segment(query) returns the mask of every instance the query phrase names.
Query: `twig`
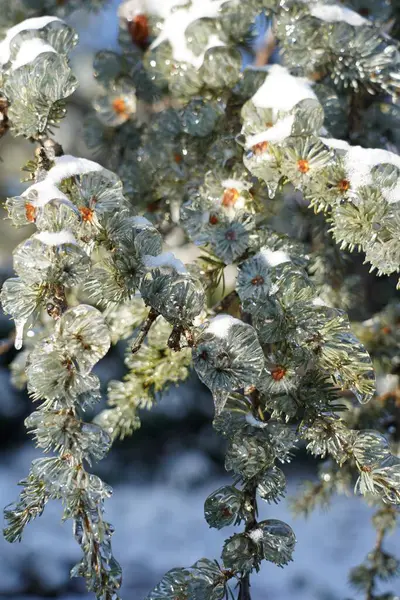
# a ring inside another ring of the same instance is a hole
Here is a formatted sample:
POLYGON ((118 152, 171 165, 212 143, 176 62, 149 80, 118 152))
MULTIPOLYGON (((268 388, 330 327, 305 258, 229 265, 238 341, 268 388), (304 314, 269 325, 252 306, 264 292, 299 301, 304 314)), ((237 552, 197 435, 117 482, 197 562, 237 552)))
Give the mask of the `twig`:
POLYGON ((369 572, 370 574, 370 578, 366 590, 366 600, 374 600, 375 596, 376 578, 379 572, 378 563, 377 559, 382 552, 382 548, 384 539, 386 532, 386 528, 379 528, 377 531, 377 535, 375 544, 374 548, 372 552, 372 567, 369 572))
POLYGON ((257 51, 255 59, 255 66, 262 66, 267 65, 276 47, 276 39, 274 31, 272 27, 271 27, 266 34, 264 43, 262 45, 257 51))
POLYGON ((250 585, 250 576, 248 572, 240 581, 239 584, 239 591, 238 600, 251 600, 250 585))
POLYGON ((143 323, 135 340, 131 348, 132 354, 136 353, 140 348, 146 337, 152 325, 156 319, 160 314, 152 308, 149 312, 147 319, 143 323))
POLYGON ((168 339, 167 344, 169 348, 178 353, 182 349, 181 344, 181 339, 183 335, 186 340, 187 344, 191 349, 195 343, 193 332, 189 329, 185 328, 181 326, 174 326, 172 331, 168 339))
MULTIPOLYGON (((247 532, 252 530, 257 524, 257 517, 258 511, 256 494, 257 488, 257 484, 253 482, 249 482, 243 490, 246 495, 246 499, 251 508, 247 516, 245 530, 247 532)), ((240 579, 238 600, 251 600, 250 583, 250 575, 248 572, 240 579)), ((249 395, 252 405, 253 413, 257 418, 260 405, 260 396, 258 390, 254 389, 249 395)))
POLYGON ((357 91, 352 90, 350 95, 349 102, 348 125, 348 133, 350 140, 356 140, 363 132, 363 123, 362 116, 365 111, 371 104, 373 96, 361 90, 357 91))
POLYGON ((0 97, 0 137, 1 137, 8 131, 9 127, 9 123, 7 114, 8 110, 8 102, 5 97, 1 96, 0 97))
POLYGON ((223 298, 213 307, 213 311, 218 314, 219 313, 227 311, 228 308, 238 299, 238 295, 235 289, 228 294, 228 295, 223 298))
POLYGON ((180 343, 181 335, 183 331, 181 327, 177 326, 175 326, 172 331, 168 339, 167 344, 169 348, 176 352, 180 351, 181 349, 180 343))
POLYGON ((0 355, 4 355, 5 354, 13 347, 15 340, 16 334, 14 329, 9 335, 8 338, 7 338, 0 340, 0 355))

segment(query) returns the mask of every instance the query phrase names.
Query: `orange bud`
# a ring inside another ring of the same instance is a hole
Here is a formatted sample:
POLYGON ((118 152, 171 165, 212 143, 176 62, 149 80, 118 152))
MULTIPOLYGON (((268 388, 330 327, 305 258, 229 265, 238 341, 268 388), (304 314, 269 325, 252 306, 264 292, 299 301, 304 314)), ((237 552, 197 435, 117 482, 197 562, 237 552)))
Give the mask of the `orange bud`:
POLYGON ((224 192, 222 200, 222 205, 225 207, 229 207, 234 206, 236 202, 240 195, 239 191, 237 189, 233 188, 229 188, 224 191, 224 192))
POLYGON ((126 103, 123 98, 117 98, 112 102, 112 106, 115 113, 119 115, 126 116, 128 115, 126 103))
POLYGON ((337 185, 338 189, 342 192, 345 192, 349 190, 350 186, 350 182, 346 179, 342 179, 337 185))
POLYGON ((143 49, 145 49, 147 46, 149 35, 149 25, 147 16, 144 14, 137 14, 132 20, 128 21, 128 30, 131 36, 132 41, 137 45, 143 49))
POLYGON ((308 172, 310 168, 309 163, 308 161, 304 159, 301 159, 297 161, 297 167, 300 172, 304 174, 308 172))
POLYGON ((283 379, 286 373, 286 369, 285 368, 281 366, 277 366, 271 371, 271 375, 272 377, 275 381, 279 381, 283 379))
POLYGON ((80 214, 81 212, 82 220, 85 222, 92 222, 93 218, 94 211, 91 209, 87 207, 81 207, 80 209, 79 207, 80 214))
POLYGON ((252 147, 252 152, 257 156, 261 155, 261 154, 265 153, 268 147, 268 142, 266 141, 264 141, 257 144, 252 147))
POLYGON ((209 218, 209 223, 210 225, 214 225, 218 224, 219 220, 216 214, 211 214, 209 218))
POLYGON ((25 211, 26 219, 30 222, 35 222, 36 214, 36 209, 34 205, 30 203, 26 203, 25 207, 25 211))
POLYGON ((251 284, 255 286, 261 285, 264 283, 264 279, 262 276, 258 275, 257 275, 251 280, 251 284))

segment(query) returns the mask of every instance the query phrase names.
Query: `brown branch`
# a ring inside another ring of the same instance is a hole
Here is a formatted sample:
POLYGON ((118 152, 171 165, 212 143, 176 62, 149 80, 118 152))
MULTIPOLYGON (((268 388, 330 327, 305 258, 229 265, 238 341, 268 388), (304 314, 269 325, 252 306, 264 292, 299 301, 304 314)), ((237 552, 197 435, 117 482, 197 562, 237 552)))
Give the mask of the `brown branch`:
POLYGON ((387 530, 385 527, 382 527, 377 530, 375 545, 370 558, 372 565, 371 569, 369 571, 370 577, 366 591, 366 600, 374 600, 375 596, 376 578, 379 573, 379 556, 382 552, 383 543, 387 530))
POLYGON ((6 98, 2 96, 0 96, 0 137, 2 137, 7 132, 9 128, 8 111, 8 102, 6 98))
POLYGON ((255 66, 263 66, 269 63, 269 61, 276 47, 276 42, 277 42, 273 28, 268 30, 268 31, 265 37, 264 43, 262 45, 257 51, 255 61, 255 66))
POLYGON ((147 319, 143 323, 140 329, 138 334, 135 339, 131 349, 133 355, 139 350, 147 335, 152 325, 159 315, 157 311, 152 308, 149 312, 147 319))
POLYGON ((14 329, 9 335, 8 338, 3 338, 5 339, 0 340, 0 355, 4 355, 5 354, 13 347, 15 341, 16 333, 14 329))
MULTIPOLYGON (((253 481, 249 481, 243 490, 246 497, 246 505, 247 503, 251 506, 251 510, 248 513, 246 520, 245 532, 251 531, 257 524, 257 517, 258 513, 256 492, 257 490, 257 484, 253 481)), ((239 591, 238 600, 251 600, 250 583, 250 574, 246 573, 240 580, 239 585, 239 591)), ((252 410, 255 417, 259 416, 260 400, 259 390, 255 389, 249 395, 252 405, 252 410)))
POLYGON ((224 297, 214 306, 212 310, 216 313, 226 312, 231 305, 238 299, 238 295, 235 289, 229 293, 229 294, 224 297))
POLYGON ((248 572, 247 574, 242 577, 239 583, 239 592, 238 599, 236 600, 251 600, 250 585, 250 576, 248 572))

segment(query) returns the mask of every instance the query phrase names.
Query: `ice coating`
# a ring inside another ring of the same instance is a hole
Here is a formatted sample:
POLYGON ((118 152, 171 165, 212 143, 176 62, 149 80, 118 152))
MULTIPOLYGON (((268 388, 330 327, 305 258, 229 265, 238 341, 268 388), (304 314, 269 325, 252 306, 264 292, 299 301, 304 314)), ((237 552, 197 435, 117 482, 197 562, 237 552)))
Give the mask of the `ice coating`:
POLYGON ((302 100, 307 99, 318 99, 312 89, 312 82, 305 78, 292 76, 286 68, 276 64, 268 68, 268 75, 263 83, 252 98, 251 100, 256 107, 273 109, 281 111, 289 111, 298 103, 302 100))
POLYGON ((47 16, 42 17, 38 17, 27 19, 16 25, 8 30, 5 38, 0 44, 0 64, 3 65, 7 63, 10 59, 10 44, 14 37, 23 31, 30 30, 38 30, 43 28, 50 23, 55 21, 64 22, 57 17, 47 16))
POLYGON ((188 48, 185 32, 188 26, 193 22, 202 18, 215 18, 218 14, 220 8, 227 0, 193 0, 189 7, 176 7, 174 11, 170 11, 165 17, 162 31, 149 48, 153 49, 160 45, 162 42, 167 41, 171 44, 173 57, 176 61, 190 63, 197 69, 203 64, 205 50, 213 47, 226 45, 214 34, 210 35, 203 53, 197 56, 188 48))

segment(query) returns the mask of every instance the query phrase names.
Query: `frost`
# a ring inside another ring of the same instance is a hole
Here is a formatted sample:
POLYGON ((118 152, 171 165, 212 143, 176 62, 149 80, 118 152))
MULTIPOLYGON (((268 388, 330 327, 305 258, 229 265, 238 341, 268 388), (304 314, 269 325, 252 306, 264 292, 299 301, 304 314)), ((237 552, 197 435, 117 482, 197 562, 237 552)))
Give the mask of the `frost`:
POLYGON ((229 315, 223 314, 222 315, 218 315, 211 320, 207 328, 207 333, 211 333, 218 337, 223 338, 227 336, 230 329, 234 324, 241 324, 241 326, 243 322, 229 315))
POLYGON ((28 30, 37 30, 43 28, 50 23, 55 21, 62 22, 58 17, 45 16, 43 17, 33 18, 25 20, 8 30, 5 39, 0 44, 0 64, 5 65, 10 59, 10 45, 13 38, 21 32, 28 30))
POLYGON ((270 108, 279 111, 289 111, 298 103, 302 100, 307 99, 317 99, 315 94, 312 89, 312 84, 307 78, 296 77, 292 76, 286 68, 276 64, 268 68, 268 76, 263 84, 251 99, 254 105, 260 108, 270 108))
POLYGON ((261 429, 263 429, 268 426, 268 424, 257 419, 250 413, 248 413, 245 418, 247 423, 254 427, 261 429))
POLYGON ((318 297, 312 300, 312 304, 315 306, 327 307, 328 305, 321 299, 323 298, 318 297))
POLYGON ((343 140, 332 138, 327 138, 321 137, 320 139, 322 143, 323 143, 329 147, 338 150, 348 151, 350 147, 349 143, 343 140))
MULTIPOLYGON (((352 146, 342 140, 338 140, 331 138, 320 138, 323 143, 330 147, 343 152, 345 170, 353 191, 357 191, 360 187, 374 184, 371 170, 375 166, 381 164, 390 164, 395 166, 400 169, 400 156, 389 151, 381 149, 364 148, 360 146, 352 146)), ((384 198, 390 203, 395 203, 400 201, 400 180, 394 187, 390 188, 381 187, 380 190, 384 198)))
POLYGON ((22 43, 20 48, 15 59, 12 63, 12 71, 22 66, 32 62, 36 59, 39 55, 47 52, 56 53, 53 47, 42 40, 37 38, 27 40, 22 43))
POLYGON ((333 22, 344 22, 352 26, 356 27, 369 24, 368 20, 364 18, 356 12, 346 7, 333 4, 328 4, 318 3, 310 6, 310 11, 311 15, 326 22, 332 23, 333 22))
MULTIPOLYGON (((345 164, 346 172, 351 184, 351 188, 355 191, 362 186, 371 185, 373 181, 371 170, 375 165, 382 164, 390 164, 400 168, 400 157, 388 151, 380 149, 368 149, 357 146, 350 146, 345 158, 345 164)), ((400 201, 400 182, 399 180, 393 188, 381 188, 381 192, 385 199, 390 203, 394 203, 400 201)))
POLYGON ((172 252, 166 252, 157 256, 153 256, 147 255, 143 257, 143 261, 146 267, 150 269, 154 268, 163 267, 169 267, 173 269, 178 273, 183 274, 187 272, 185 267, 183 263, 178 259, 175 256, 172 252))
POLYGON ((272 251, 266 248, 260 251, 256 256, 261 258, 268 266, 273 267, 286 262, 290 262, 290 258, 288 254, 280 250, 276 251, 272 251))
POLYGON ((278 121, 275 125, 262 132, 249 137, 246 140, 246 146, 250 148, 262 142, 266 141, 274 143, 281 142, 285 139, 291 135, 293 123, 295 118, 294 115, 289 115, 278 121))
POLYGON ((188 47, 185 33, 188 26, 193 22, 202 18, 213 18, 217 16, 221 5, 227 0, 194 0, 189 7, 178 7, 172 12, 165 16, 165 21, 163 25, 163 30, 149 48, 153 49, 160 45, 162 42, 167 41, 171 44, 173 57, 176 61, 190 63, 197 69, 202 65, 205 53, 209 48, 226 45, 215 35, 209 36, 208 42, 202 54, 196 56, 188 47))
POLYGON ((131 219, 135 226, 153 226, 151 222, 146 218, 141 216, 135 216, 135 217, 131 219))
POLYGON ((95 162, 87 159, 75 157, 71 155, 63 155, 54 159, 55 166, 50 169, 46 177, 46 181, 56 184, 67 178, 77 175, 81 175, 92 172, 104 170, 102 166, 95 162))
POLYGON ((43 231, 36 234, 33 236, 44 244, 51 246, 56 246, 69 243, 70 244, 77 244, 76 240, 74 236, 71 231, 65 230, 61 230, 63 231, 55 232, 43 231))
POLYGON ((238 190, 239 192, 244 190, 248 190, 251 186, 251 185, 245 182, 239 180, 231 179, 226 179, 221 182, 222 186, 225 188, 232 188, 238 190))
POLYGON ((186 4, 188 0, 162 0, 162 2, 159 0, 129 0, 121 4, 118 9, 118 16, 124 19, 131 20, 135 15, 142 14, 147 14, 156 15, 165 18, 171 13, 171 9, 181 4, 186 4))
POLYGON ((262 541, 263 537, 263 533, 262 529, 258 528, 253 530, 248 533, 249 537, 251 538, 254 543, 258 543, 262 541))
POLYGON ((63 155, 54 159, 55 165, 48 172, 45 179, 32 185, 23 192, 22 197, 30 196, 35 191, 38 197, 31 202, 36 206, 43 206, 54 199, 61 199, 71 204, 69 198, 57 187, 62 181, 75 175, 80 175, 97 171, 102 171, 107 172, 102 166, 95 162, 82 158, 77 158, 71 155, 63 155))
POLYGON ((22 197, 26 197, 29 196, 31 203, 38 207, 42 207, 49 202, 55 199, 63 200, 64 202, 72 205, 69 199, 64 193, 59 190, 57 186, 48 182, 45 180, 34 184, 22 193, 22 197), (33 198, 31 197, 32 193, 36 193, 37 197, 33 198))

